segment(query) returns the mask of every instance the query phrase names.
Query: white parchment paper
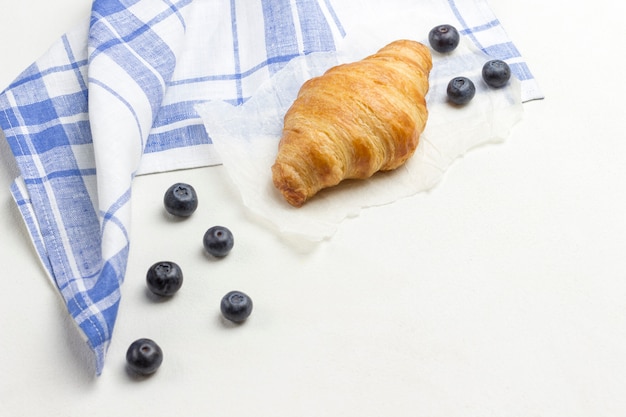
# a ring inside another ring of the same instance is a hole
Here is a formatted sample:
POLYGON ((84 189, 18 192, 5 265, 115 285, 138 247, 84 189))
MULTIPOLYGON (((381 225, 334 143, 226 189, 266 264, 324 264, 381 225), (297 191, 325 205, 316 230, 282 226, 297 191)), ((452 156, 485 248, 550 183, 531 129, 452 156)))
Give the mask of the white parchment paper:
POLYGON ((236 107, 223 102, 209 102, 196 107, 228 173, 241 194, 244 204, 275 231, 289 238, 309 242, 320 241, 333 235, 343 220, 356 215, 364 208, 387 204, 432 188, 441 180, 445 171, 454 161, 474 147, 504 140, 523 113, 519 82, 514 79, 505 87, 498 89, 489 88, 482 80, 481 70, 488 57, 463 38, 458 48, 450 54, 433 53, 433 68, 430 78, 430 90, 427 96, 429 119, 415 154, 406 164, 393 172, 377 173, 371 179, 346 181, 336 187, 322 191, 300 208, 289 206, 272 184, 271 167, 276 157, 285 113, 294 100, 301 85, 309 78, 320 75, 333 65, 362 58, 383 46, 372 49, 374 40, 362 36, 357 39, 348 39, 341 53, 320 53, 294 59, 244 104, 236 107), (447 103, 446 88, 450 79, 463 75, 473 80, 477 90, 476 95, 470 103, 461 107, 447 103))

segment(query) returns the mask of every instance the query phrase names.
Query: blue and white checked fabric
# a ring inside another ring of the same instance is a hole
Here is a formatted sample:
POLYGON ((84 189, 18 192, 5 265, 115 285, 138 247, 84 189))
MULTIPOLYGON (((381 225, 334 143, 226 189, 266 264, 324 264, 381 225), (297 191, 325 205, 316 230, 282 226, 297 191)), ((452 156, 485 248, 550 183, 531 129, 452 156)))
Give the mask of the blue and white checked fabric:
MULTIPOLYGON (((344 22, 358 20, 359 16, 340 16, 332 6, 346 0, 288 0, 94 0, 90 21, 61 37, 46 54, 24 71, 0 96, 0 123, 21 172, 11 191, 27 225, 41 262, 65 301, 67 308, 95 355, 96 373, 101 374, 115 323, 127 263, 130 238, 131 183, 134 176, 161 171, 219 164, 219 156, 214 152, 200 116, 193 110, 196 104, 210 100, 223 100, 235 105, 244 103, 261 85, 293 58, 314 52, 333 51, 347 32, 344 22)), ((541 96, 525 63, 483 0, 424 0, 425 5, 435 2, 451 8, 461 28, 487 53, 507 59, 527 89, 526 100, 541 96)))
POLYGON ((311 52, 334 50, 335 41, 343 33, 327 3, 315 1, 264 0, 260 1, 134 1, 98 0, 94 2, 90 22, 62 37, 47 54, 25 71, 0 97, 0 122, 22 174, 15 182, 12 191, 25 219, 40 257, 63 297, 70 312, 96 355, 97 373, 101 372, 106 351, 113 331, 128 254, 129 242, 131 180, 138 173, 212 164, 218 162, 210 152, 209 139, 193 107, 195 103, 210 98, 242 103, 267 79, 293 57, 311 52))

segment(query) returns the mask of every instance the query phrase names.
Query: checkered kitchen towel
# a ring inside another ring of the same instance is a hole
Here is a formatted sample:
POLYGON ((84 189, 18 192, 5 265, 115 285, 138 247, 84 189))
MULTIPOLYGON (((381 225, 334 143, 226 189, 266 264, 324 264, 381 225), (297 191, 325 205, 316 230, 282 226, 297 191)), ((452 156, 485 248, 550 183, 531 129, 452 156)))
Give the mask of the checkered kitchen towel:
MULTIPOLYGON (((220 163, 194 105, 207 100, 224 100, 236 105, 245 102, 259 86, 294 57, 314 52, 333 51, 348 29, 344 22, 358 20, 358 16, 341 16, 333 6, 350 0, 94 0, 90 20, 58 40, 46 54, 24 71, 0 96, 0 123, 21 172, 11 188, 41 260, 64 300, 67 308, 95 355, 96 373, 101 374, 115 322, 128 258, 131 184, 134 175, 220 163)), ((422 0, 425 6, 442 3, 457 18, 457 26, 488 54, 508 60, 526 88, 526 100, 541 96, 525 63, 483 0, 422 0)), ((394 7, 394 1, 389 0, 386 7, 394 7)))

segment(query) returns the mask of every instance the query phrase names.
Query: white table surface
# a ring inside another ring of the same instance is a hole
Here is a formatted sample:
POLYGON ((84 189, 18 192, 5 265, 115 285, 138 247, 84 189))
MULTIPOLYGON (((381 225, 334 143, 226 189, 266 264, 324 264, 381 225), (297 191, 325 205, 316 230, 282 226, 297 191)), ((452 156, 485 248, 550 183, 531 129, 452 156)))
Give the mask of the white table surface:
MULTIPOLYGON (((15 173, 3 141, 0 177, 2 296, 0 307, 0 416, 166 416, 443 416, 447 417, 490 416, 626 416, 626 226, 626 82, 622 79, 626 20, 624 3, 606 0, 572 3, 560 2, 491 0, 490 4, 536 75, 547 99, 525 104, 525 116, 505 143, 476 149, 454 164, 436 189, 385 207, 370 209, 344 223, 332 239, 308 253, 299 253, 247 215, 221 166, 140 177, 134 182, 132 242, 127 275, 115 333, 102 377, 94 378, 89 355, 38 262, 8 190, 15 173), (185 285, 172 301, 156 304, 145 295, 145 271, 152 262, 164 259, 176 260, 185 270, 185 285), (137 337, 152 337, 164 348, 165 362, 155 376, 138 382, 124 371, 126 347, 137 337), (190 182, 200 191, 201 207, 189 221, 173 224, 163 219, 161 201, 163 190, 176 181, 190 182), (244 326, 225 326, 219 317, 219 298, 231 289, 241 289, 252 296, 256 309, 244 326), (236 247, 224 262, 213 262, 202 255, 201 236, 213 224, 225 224, 235 232, 236 247)), ((90 14, 87 0, 0 0, 0 85, 4 88, 57 38, 90 14)))

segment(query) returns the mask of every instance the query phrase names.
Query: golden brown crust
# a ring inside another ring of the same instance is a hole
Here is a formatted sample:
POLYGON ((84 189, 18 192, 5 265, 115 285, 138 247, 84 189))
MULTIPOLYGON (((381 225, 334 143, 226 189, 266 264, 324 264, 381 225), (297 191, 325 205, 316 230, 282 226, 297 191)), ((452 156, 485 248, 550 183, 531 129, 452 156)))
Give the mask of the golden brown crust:
POLYGON ((344 179, 365 179, 378 171, 393 170, 405 163, 414 153, 427 121, 427 111, 425 97, 429 87, 428 76, 433 64, 429 49, 420 43, 408 40, 400 40, 391 43, 372 55, 360 61, 331 68, 324 75, 311 79, 303 84, 295 101, 285 115, 283 132, 279 145, 278 155, 272 169, 274 185, 291 205, 298 207, 322 189, 336 185, 344 179))

